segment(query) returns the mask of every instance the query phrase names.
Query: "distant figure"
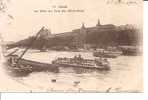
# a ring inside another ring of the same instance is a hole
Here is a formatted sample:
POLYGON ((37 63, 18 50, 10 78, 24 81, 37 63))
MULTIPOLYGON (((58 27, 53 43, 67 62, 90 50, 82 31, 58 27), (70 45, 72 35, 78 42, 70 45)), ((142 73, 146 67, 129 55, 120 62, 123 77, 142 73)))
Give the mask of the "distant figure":
POLYGON ((8 60, 8 61, 11 65, 13 62, 13 58, 11 56, 8 60))
POLYGON ((81 62, 82 58, 81 54, 80 53, 78 56, 78 60, 80 60, 81 62))
POLYGON ((80 53, 78 57, 81 58, 81 54, 80 53))
POLYGON ((74 57, 75 61, 77 58, 76 54, 74 57))
POLYGON ((106 92, 109 93, 112 88, 113 87, 111 87, 107 89, 106 92))
POLYGON ((74 86, 76 87, 80 82, 81 81, 74 81, 74 86))
POLYGON ((108 60, 106 59, 104 59, 105 64, 109 64, 108 60))
POLYGON ((51 82, 55 83, 56 81, 56 79, 52 79, 51 82))

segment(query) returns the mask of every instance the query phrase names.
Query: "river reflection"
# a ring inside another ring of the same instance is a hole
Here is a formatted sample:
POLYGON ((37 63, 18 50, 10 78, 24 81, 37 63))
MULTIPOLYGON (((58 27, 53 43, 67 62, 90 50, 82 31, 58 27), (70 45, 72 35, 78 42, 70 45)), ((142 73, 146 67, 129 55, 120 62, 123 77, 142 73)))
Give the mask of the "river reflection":
MULTIPOLYGON (((90 91, 92 90, 98 92, 105 92, 108 88, 109 90, 107 91, 115 92, 119 92, 126 91, 130 92, 135 91, 139 91, 139 92, 143 90, 142 85, 143 87, 142 72, 143 72, 142 68, 142 64, 143 60, 142 61, 142 56, 120 56, 114 59, 108 59, 111 65, 111 70, 107 71, 102 71, 90 69, 78 68, 66 68, 60 67, 58 72, 54 73, 49 71, 43 72, 35 72, 31 73, 26 76, 22 77, 13 77, 15 80, 27 85, 32 91, 50 92, 51 91, 72 91, 74 92, 80 90, 80 89, 84 91, 90 91), (51 81, 53 80, 57 80, 55 82, 51 81)), ((24 57, 24 58, 32 60, 41 61, 46 63, 48 62, 49 63, 54 59, 58 57, 65 57, 63 56, 70 57, 80 54, 80 52, 61 52, 52 51, 48 52, 44 52, 40 53, 38 52, 34 53, 30 53, 28 52, 24 57)), ((85 58, 93 59, 92 53, 86 52, 85 53, 81 53, 81 55, 85 58)))

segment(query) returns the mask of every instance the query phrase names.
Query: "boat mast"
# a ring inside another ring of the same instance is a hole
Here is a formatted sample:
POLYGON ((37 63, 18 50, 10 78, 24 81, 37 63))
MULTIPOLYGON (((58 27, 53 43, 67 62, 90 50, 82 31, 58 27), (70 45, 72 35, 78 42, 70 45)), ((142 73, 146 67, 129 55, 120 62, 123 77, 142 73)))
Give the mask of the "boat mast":
POLYGON ((18 64, 19 61, 24 55, 27 51, 33 44, 34 42, 37 38, 41 32, 44 28, 43 26, 36 35, 34 39, 33 38, 31 42, 21 55, 18 59, 17 62, 18 64))

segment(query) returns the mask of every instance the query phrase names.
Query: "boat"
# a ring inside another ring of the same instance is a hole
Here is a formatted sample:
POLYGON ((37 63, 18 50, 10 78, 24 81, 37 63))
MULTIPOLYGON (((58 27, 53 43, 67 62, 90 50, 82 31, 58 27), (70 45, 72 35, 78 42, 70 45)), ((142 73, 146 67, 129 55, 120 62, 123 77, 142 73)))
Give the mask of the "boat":
POLYGON ((44 63, 43 63, 35 61, 27 60, 28 59, 23 59, 23 58, 18 61, 20 62, 17 62, 19 57, 16 55, 12 55, 8 57, 7 60, 7 67, 8 65, 7 69, 11 70, 11 72, 20 74, 26 75, 33 72, 40 72, 45 71, 45 72, 49 71, 47 72, 52 72, 56 73, 60 71, 59 70, 58 67, 53 65, 54 64, 44 63))
POLYGON ((48 71, 53 72, 58 72, 59 70, 57 66, 53 66, 53 64, 43 63, 35 61, 28 60, 23 58, 24 55, 33 44, 38 37, 41 32, 40 32, 44 27, 41 28, 41 29, 36 35, 34 40, 32 40, 28 47, 24 50, 20 56, 19 56, 16 54, 15 54, 18 50, 19 49, 14 50, 14 51, 6 55, 5 56, 6 60, 7 70, 8 68, 10 72, 18 73, 19 75, 21 74, 26 75, 32 72, 48 71))
POLYGON ((56 66, 58 66, 61 67, 59 66, 68 67, 81 68, 90 69, 105 70, 110 70, 110 65, 108 60, 106 59, 101 58, 99 59, 86 59, 82 58, 79 54, 78 58, 77 56, 75 56, 72 58, 65 58, 67 57, 63 58, 58 58, 52 61, 52 64, 56 66))
POLYGON ((23 51, 21 55, 19 56, 13 53, 17 52, 17 50, 13 51, 15 52, 10 53, 6 56, 7 60, 8 69, 9 69, 14 72, 17 73, 22 73, 27 74, 33 72, 48 71, 53 72, 57 72, 59 71, 59 67, 70 67, 79 68, 94 69, 105 70, 109 70, 110 68, 109 63, 107 59, 101 59, 103 58, 91 60, 90 59, 86 59, 82 58, 79 54, 79 57, 69 58, 58 58, 52 61, 52 63, 43 63, 35 61, 28 60, 23 58, 24 55, 33 44, 33 43, 37 38, 40 33, 40 31, 39 31, 36 36, 34 40, 32 40, 32 41, 27 48, 23 51))
POLYGON ((142 54, 142 50, 140 50, 140 47, 132 46, 122 46, 120 47, 122 51, 122 55, 129 56, 136 56, 142 54))
POLYGON ((93 56, 97 57, 110 58, 116 58, 122 54, 122 52, 117 50, 107 50, 101 49, 103 50, 98 50, 93 52, 93 56))

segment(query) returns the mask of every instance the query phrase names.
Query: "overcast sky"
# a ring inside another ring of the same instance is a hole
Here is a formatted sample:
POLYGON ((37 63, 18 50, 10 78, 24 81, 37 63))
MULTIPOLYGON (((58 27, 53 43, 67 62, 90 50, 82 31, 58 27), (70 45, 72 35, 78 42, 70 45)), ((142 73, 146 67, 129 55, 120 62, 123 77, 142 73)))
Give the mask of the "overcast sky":
MULTIPOLYGON (((102 25, 103 24, 113 24, 117 25, 128 24, 134 24, 138 26, 142 27, 142 23, 143 17, 142 18, 143 12, 143 7, 142 0, 131 0, 132 1, 136 1, 136 5, 135 3, 131 4, 128 5, 123 3, 121 4, 117 4, 113 2, 109 4, 107 4, 106 0, 6 0, 9 1, 7 5, 8 7, 6 13, 4 13, 0 12, 0 32, 6 41, 17 41, 19 40, 35 34, 42 26, 44 26, 50 29, 53 34, 56 33, 71 31, 73 29, 75 29, 81 27, 81 23, 84 22, 86 25, 86 27, 93 26, 97 25, 97 20, 100 19, 102 25), (46 9, 44 10, 50 9, 52 5, 67 5, 68 9, 80 9, 84 10, 84 13, 80 12, 74 13, 66 13, 62 14, 48 13, 35 13, 34 10, 39 9, 46 9)), ((124 0, 124 2, 129 1, 129 0, 124 0)))

